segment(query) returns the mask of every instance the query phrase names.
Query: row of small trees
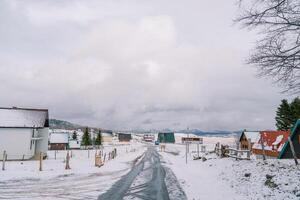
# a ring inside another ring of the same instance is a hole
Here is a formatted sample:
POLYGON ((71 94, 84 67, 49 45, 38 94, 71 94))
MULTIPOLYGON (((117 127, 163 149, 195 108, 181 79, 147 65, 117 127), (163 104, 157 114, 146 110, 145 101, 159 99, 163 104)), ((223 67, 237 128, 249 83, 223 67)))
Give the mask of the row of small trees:
POLYGON ((277 109, 275 120, 276 120, 276 126, 278 130, 287 130, 291 129, 293 125, 297 122, 298 119, 300 119, 300 101, 299 96, 289 103, 286 99, 282 99, 281 103, 277 109))
POLYGON ((90 134, 89 131, 88 127, 87 126, 82 137, 81 145, 84 146, 88 146, 93 144, 96 145, 100 145, 102 144, 102 140, 101 131, 100 129, 99 132, 97 134, 96 138, 94 138, 92 139, 90 134))

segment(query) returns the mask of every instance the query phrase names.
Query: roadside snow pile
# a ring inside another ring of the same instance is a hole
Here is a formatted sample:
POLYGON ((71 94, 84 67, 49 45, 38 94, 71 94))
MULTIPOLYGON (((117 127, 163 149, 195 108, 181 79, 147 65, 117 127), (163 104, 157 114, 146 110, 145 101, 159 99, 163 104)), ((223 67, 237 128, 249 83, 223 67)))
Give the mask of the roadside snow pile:
MULTIPOLYGON (((168 144, 166 148, 166 152, 160 152, 166 166, 172 169, 185 191, 189 199, 198 200, 198 199, 221 200, 281 200, 285 199, 292 200, 300 200, 300 168, 295 166, 293 160, 268 160, 264 162, 261 160, 247 160, 237 161, 231 158, 219 158, 213 153, 200 153, 201 160, 193 160, 193 153, 195 156, 196 148, 195 144, 190 146, 190 154, 188 154, 188 162, 186 165, 185 150, 185 145, 172 144, 168 144)), ((212 144, 207 146, 213 147, 212 144)))

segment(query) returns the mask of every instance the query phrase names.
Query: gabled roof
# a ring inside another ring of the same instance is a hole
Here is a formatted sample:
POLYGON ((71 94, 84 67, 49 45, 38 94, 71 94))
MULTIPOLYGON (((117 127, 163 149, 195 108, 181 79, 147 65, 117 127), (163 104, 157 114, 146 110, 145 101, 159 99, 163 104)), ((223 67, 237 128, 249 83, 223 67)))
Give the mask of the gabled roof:
POLYGON ((67 133, 52 133, 50 136, 50 141, 51 145, 53 143, 60 143, 65 144, 69 143, 69 134, 67 133))
MULTIPOLYGON (((291 131, 291 134, 290 137, 292 141, 293 139, 296 135, 296 133, 298 129, 299 127, 300 129, 300 120, 299 118, 293 127, 291 131)), ((284 153, 287 149, 289 145, 289 142, 286 142, 283 147, 283 148, 278 157, 280 159, 281 159, 284 153)))
POLYGON ((253 147, 253 149, 262 149, 261 143, 261 139, 263 139, 264 143, 264 149, 267 150, 273 150, 273 148, 272 148, 274 145, 278 147, 276 150, 276 151, 280 152, 283 147, 283 146, 288 139, 289 133, 289 131, 262 131, 261 130, 259 139, 257 140, 253 147))
POLYGON ((248 140, 249 138, 251 141, 252 142, 256 142, 260 135, 260 132, 256 131, 244 131, 240 136, 240 140, 239 138, 240 142, 242 137, 244 134, 248 140))
POLYGON ((38 128, 49 127, 48 113, 48 109, 34 109, 18 108, 15 107, 11 108, 0 108, 0 127, 5 128, 34 128, 32 127, 38 128))

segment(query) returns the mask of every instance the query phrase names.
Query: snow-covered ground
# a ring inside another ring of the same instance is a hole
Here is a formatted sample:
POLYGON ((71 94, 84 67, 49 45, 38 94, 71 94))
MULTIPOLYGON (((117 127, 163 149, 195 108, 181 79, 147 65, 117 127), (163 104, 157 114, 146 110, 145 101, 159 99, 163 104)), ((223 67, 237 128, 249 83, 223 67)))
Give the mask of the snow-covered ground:
MULTIPOLYGON (((204 156, 207 160, 206 161, 198 160, 193 160, 193 155, 196 155, 197 146, 193 143, 190 147, 190 154, 188 154, 188 162, 186 165, 185 152, 185 146, 180 144, 167 144, 166 148, 166 152, 160 152, 163 160, 166 166, 172 169, 186 193, 189 199, 194 200, 202 199, 217 200, 258 200, 262 199, 283 200, 289 199, 296 200, 300 200, 300 168, 295 166, 293 160, 279 160, 275 159, 266 161, 266 164, 261 160, 257 160, 253 157, 250 161, 246 160, 240 161, 230 158, 218 158, 214 153, 200 153, 200 156, 204 156), (267 179, 268 174, 273 178, 267 179)), ((208 151, 213 150, 215 142, 220 142, 223 144, 235 145, 235 138, 204 137, 204 144, 208 151)))
POLYGON ((12 161, 6 162, 6 171, 0 171, 0 199, 97 199, 98 195, 106 191, 114 183, 131 169, 133 163, 142 156, 146 149, 146 148, 142 143, 134 142, 129 145, 109 146, 104 146, 104 151, 107 155, 112 149, 117 148, 117 157, 113 160, 106 161, 106 163, 100 168, 94 166, 94 160, 95 150, 72 150, 72 157, 70 161, 71 170, 65 170, 65 163, 66 151, 59 151, 56 156, 56 161, 54 158, 54 151, 48 151, 49 158, 43 161, 43 171, 39 171, 39 161, 12 161))
MULTIPOLYGON (((185 152, 185 145, 181 144, 181 140, 182 134, 176 134, 176 144, 166 144, 166 152, 160 152, 162 162, 166 167, 167 171, 166 182, 169 193, 172 192, 172 180, 168 180, 168 173, 174 173, 189 199, 194 200, 249 200, 258 200, 262 199, 271 200, 284 200, 288 199, 295 200, 300 200, 300 167, 295 166, 293 160, 268 160, 264 162, 261 160, 256 160, 254 156, 249 160, 237 161, 231 158, 219 158, 213 153, 200 153, 200 156, 205 157, 207 161, 197 160, 193 160, 193 156, 197 154, 197 145, 192 143, 188 157, 188 162, 186 165, 185 152)), ((0 171, 0 199, 89 199, 95 199, 106 191, 124 175, 128 173, 134 164, 139 161, 148 146, 143 143, 134 141, 129 145, 106 145, 103 151, 107 153, 117 147, 117 159, 106 161, 105 165, 100 168, 94 167, 94 160, 95 150, 73 150, 70 162, 71 170, 65 170, 65 163, 66 151, 59 151, 56 155, 56 161, 54 158, 54 151, 48 151, 48 159, 43 161, 43 171, 39 171, 39 161, 10 161, 6 163, 6 171, 0 171)), ((211 152, 214 148, 217 142, 230 145, 234 147, 236 142, 235 138, 229 137, 203 137, 204 144, 207 152, 211 152)))

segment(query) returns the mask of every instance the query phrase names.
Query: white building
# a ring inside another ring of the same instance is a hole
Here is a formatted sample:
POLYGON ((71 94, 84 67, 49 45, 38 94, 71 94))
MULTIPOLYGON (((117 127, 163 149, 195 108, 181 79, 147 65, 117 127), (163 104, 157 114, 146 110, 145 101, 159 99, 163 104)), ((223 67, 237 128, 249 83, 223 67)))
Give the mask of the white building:
POLYGON ((0 108, 0 160, 4 159, 3 158, 3 152, 6 151, 8 160, 16 160, 38 158, 40 152, 46 155, 48 147, 49 120, 48 111, 47 109, 32 109, 18 108, 12 107, 14 108, 0 108))
POLYGON ((49 142, 50 146, 50 150, 66 150, 68 148, 69 138, 69 133, 67 132, 52 132, 49 137, 50 137, 49 142))

